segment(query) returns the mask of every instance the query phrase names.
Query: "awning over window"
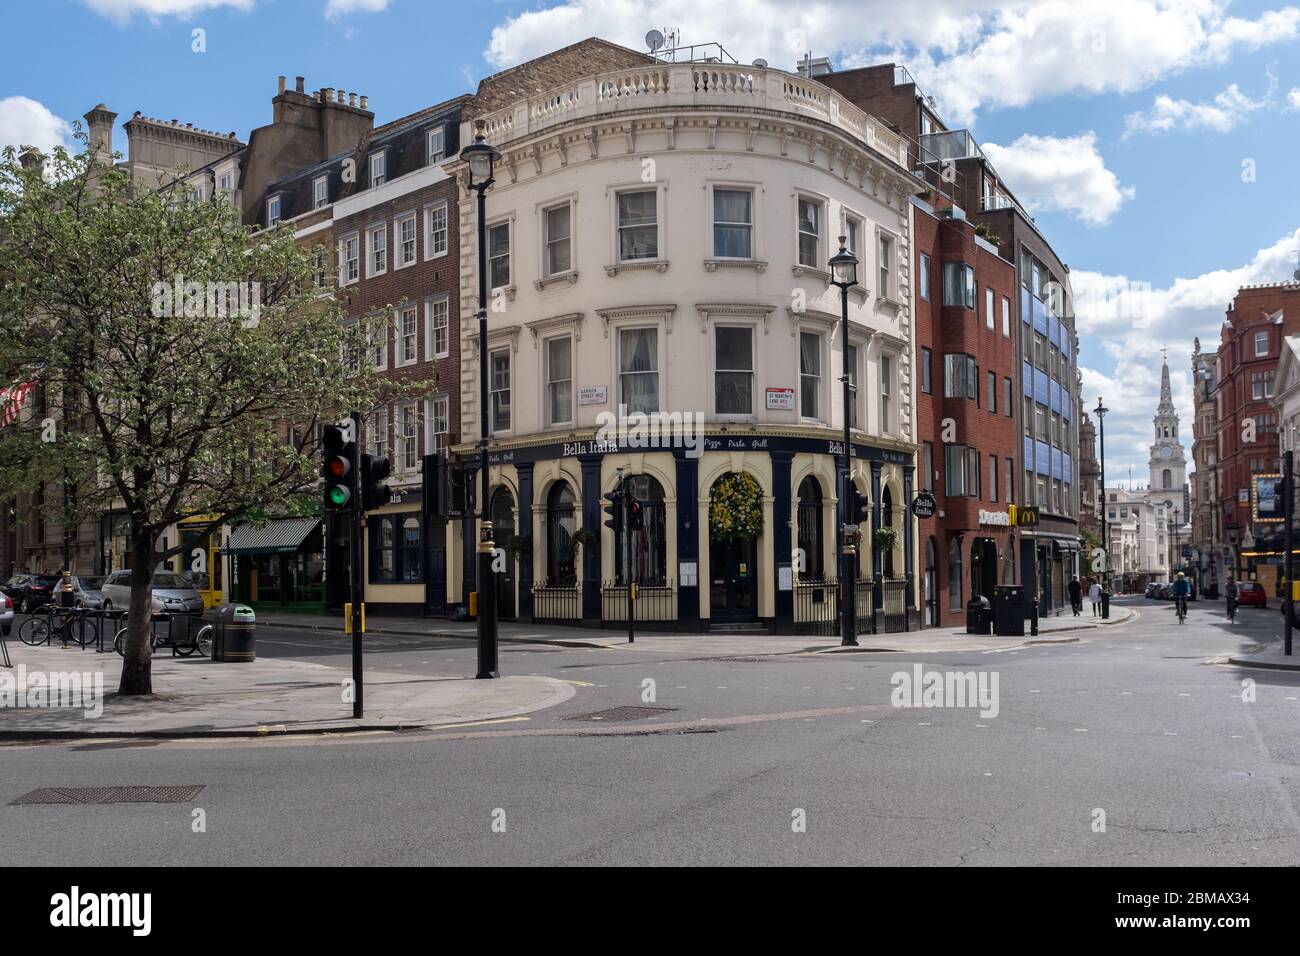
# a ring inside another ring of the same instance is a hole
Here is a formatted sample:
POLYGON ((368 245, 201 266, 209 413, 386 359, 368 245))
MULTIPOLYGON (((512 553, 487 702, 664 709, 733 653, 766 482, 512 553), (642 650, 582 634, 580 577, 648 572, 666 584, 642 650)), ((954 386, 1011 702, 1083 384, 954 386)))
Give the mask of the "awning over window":
POLYGON ((226 553, 238 555, 296 552, 306 539, 320 524, 320 518, 310 517, 274 520, 264 525, 238 525, 232 529, 226 553))

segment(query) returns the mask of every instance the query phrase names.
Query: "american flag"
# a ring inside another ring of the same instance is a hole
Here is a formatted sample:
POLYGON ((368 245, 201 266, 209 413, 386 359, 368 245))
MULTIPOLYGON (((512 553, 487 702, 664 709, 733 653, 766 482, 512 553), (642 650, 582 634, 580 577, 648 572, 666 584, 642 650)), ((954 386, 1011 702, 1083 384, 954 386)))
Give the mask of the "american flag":
POLYGON ((0 390, 0 428, 10 426, 17 418, 22 408, 26 403, 34 387, 34 382, 29 381, 0 390))

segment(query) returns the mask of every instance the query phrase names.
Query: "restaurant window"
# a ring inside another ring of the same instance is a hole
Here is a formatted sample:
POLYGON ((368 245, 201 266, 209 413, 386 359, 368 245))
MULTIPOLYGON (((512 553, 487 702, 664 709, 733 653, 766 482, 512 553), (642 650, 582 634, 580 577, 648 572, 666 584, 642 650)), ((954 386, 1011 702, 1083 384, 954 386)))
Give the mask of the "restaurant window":
POLYGON ((963 610, 962 595, 962 554, 960 537, 955 537, 950 540, 948 548, 948 582, 949 611, 959 611, 963 610))
MULTIPOLYGON (((632 580, 642 586, 663 586, 667 584, 666 512, 664 492, 659 482, 649 475, 632 475, 624 480, 623 488, 640 504, 642 513, 642 528, 630 532, 632 580)), ((626 585, 625 546, 620 536, 615 542, 615 570, 617 583, 626 585)))
POLYGON ((820 485, 815 477, 807 476, 801 482, 798 489, 798 520, 797 541, 804 562, 801 574, 811 578, 821 578, 824 574, 824 534, 823 497, 820 485))
POLYGON ((575 498, 567 482, 561 481, 553 486, 547 498, 546 531, 546 584, 553 587, 559 586, 570 587, 576 584, 575 550, 571 539, 576 529, 575 498))

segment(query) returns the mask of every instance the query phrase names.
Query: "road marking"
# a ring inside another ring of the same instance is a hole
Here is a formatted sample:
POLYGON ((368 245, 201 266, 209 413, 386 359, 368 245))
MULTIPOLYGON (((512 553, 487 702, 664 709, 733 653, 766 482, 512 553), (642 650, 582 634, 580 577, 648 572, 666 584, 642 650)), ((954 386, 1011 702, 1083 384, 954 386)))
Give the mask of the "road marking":
POLYGON ((1178 693, 1178 696, 1183 697, 1189 697, 1192 695, 1189 693, 1178 693))
POLYGON ((1127 691, 1123 691, 1125 692, 1121 692, 1122 695, 1127 696, 1131 696, 1133 692, 1127 691))
POLYGON ((1088 732, 1088 730, 1084 728, 1075 728, 1073 732, 1084 733, 1088 732))
POLYGON ((596 686, 591 682, 568 679, 556 679, 561 682, 568 683, 575 686, 588 687, 596 686))
POLYGON ((436 725, 431 725, 425 729, 429 730, 454 729, 527 721, 532 719, 526 716, 511 717, 473 722, 436 725))
POLYGON ((918 726, 931 726, 931 722, 920 722, 919 721, 918 726))
POLYGON ((1178 736, 1178 732, 1164 732, 1165 737, 1166 736, 1178 736))

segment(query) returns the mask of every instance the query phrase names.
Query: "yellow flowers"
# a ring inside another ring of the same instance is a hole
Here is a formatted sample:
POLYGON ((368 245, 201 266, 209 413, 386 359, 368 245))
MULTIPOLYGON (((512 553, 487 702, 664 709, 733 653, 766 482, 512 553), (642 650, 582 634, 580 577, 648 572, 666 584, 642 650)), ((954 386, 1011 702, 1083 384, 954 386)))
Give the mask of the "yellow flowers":
POLYGON ((725 541, 737 538, 759 537, 763 529, 762 491, 757 481, 749 474, 732 472, 720 477, 712 486, 709 515, 710 535, 713 540, 725 541))

